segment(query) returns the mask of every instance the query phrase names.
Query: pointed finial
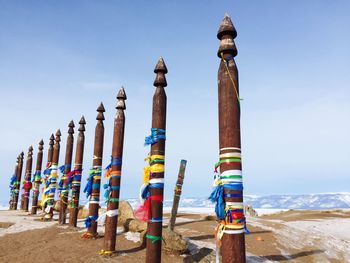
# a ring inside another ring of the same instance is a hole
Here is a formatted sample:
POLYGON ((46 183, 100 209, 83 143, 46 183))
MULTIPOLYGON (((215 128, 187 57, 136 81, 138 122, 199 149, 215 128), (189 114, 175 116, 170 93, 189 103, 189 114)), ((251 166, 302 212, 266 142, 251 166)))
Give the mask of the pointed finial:
POLYGON ((125 110, 126 108, 125 101, 127 98, 124 88, 125 87, 120 87, 122 88, 118 91, 117 98, 117 102, 116 109, 125 110))
POLYGON ((230 35, 234 38, 238 37, 237 36, 237 32, 234 26, 230 17, 226 12, 225 15, 220 25, 217 35, 218 39, 221 39, 225 35, 230 35))
POLYGON ((96 118, 96 120, 100 120, 101 121, 105 120, 103 112, 105 112, 105 109, 103 104, 102 101, 97 109, 98 114, 96 118))
POLYGON ((41 141, 39 143, 39 148, 38 146, 39 151, 42 151, 43 149, 44 142, 42 138, 41 141))
POLYGON ((78 130, 81 132, 85 131, 85 126, 86 122, 84 116, 82 116, 79 122, 80 126, 78 130))
POLYGON ((74 134, 74 129, 75 125, 73 120, 71 120, 68 126, 69 127, 68 132, 70 134, 74 134))
POLYGON ((54 134, 51 134, 49 141, 50 139, 49 144, 51 146, 55 145, 54 144, 54 140, 55 140, 54 134))
POLYGON ((155 67, 154 72, 154 73, 163 72, 164 74, 168 73, 168 71, 164 61, 162 57, 160 57, 155 67))
POLYGON ((154 73, 156 73, 156 77, 153 85, 156 87, 161 86, 161 87, 165 87, 167 86, 167 82, 165 76, 166 73, 168 73, 168 71, 164 61, 162 57, 160 57, 160 58, 158 61, 154 70, 154 73))
POLYGON ((127 100, 127 98, 123 85, 118 92, 117 97, 117 99, 127 100))
POLYGON ((56 135, 55 139, 56 143, 61 141, 60 136, 61 138, 61 134, 60 129, 58 129, 55 135, 56 135))
POLYGON ((28 157, 32 157, 33 153, 33 148, 31 145, 28 150, 28 157))
POLYGON ((233 39, 237 37, 237 32, 228 14, 225 14, 225 15, 221 23, 217 34, 217 37, 220 41, 221 39, 220 46, 218 51, 218 55, 221 59, 222 54, 230 53, 234 58, 237 54, 237 49, 233 40, 233 39))

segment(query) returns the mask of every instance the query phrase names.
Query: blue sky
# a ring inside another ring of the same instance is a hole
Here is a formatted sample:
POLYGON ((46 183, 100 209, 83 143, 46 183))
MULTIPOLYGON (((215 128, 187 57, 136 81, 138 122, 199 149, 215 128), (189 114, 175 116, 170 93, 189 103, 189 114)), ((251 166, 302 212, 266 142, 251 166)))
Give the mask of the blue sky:
POLYGON ((115 97, 120 86, 124 85, 127 94, 126 127, 123 173, 121 194, 123 198, 138 196, 144 160, 149 150, 142 142, 150 130, 154 75, 153 70, 159 57, 163 56, 168 68, 166 93, 168 97, 166 165, 166 191, 168 199, 172 194, 181 157, 188 160, 183 196, 208 196, 211 190, 213 166, 218 157, 217 84, 218 59, 216 54, 219 43, 215 34, 226 11, 231 16, 238 32, 236 43, 239 51, 236 60, 239 68, 242 103, 242 146, 245 194, 257 194, 306 193, 348 191, 349 182, 350 130, 349 120, 350 80, 350 38, 348 32, 350 24, 349 1, 296 0, 292 1, 268 0, 242 1, 187 1, 140 1, 0 1, 0 90, 2 121, 0 132, 0 186, 0 200, 8 200, 8 180, 13 172, 17 154, 31 145, 36 149, 41 138, 45 141, 45 155, 50 134, 60 128, 62 132, 61 162, 63 163, 68 123, 72 118, 77 124, 82 114, 87 118, 84 170, 91 168, 96 109, 102 100, 106 108, 104 164, 107 165, 111 150, 115 97))

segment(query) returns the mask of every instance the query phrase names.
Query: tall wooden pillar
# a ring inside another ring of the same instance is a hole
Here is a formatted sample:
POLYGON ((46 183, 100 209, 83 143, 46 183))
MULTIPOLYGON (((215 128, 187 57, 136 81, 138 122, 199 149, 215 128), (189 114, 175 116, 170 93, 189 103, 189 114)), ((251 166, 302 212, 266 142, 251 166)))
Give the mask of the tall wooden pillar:
POLYGON ((26 163, 25 179, 24 181, 23 190, 24 190, 22 198, 23 198, 23 207, 22 209, 27 212, 29 207, 29 203, 30 191, 32 188, 31 178, 32 172, 32 167, 33 157, 32 159, 33 152, 33 148, 31 145, 28 150, 27 158, 26 163))
POLYGON ((114 128, 113 137, 112 154, 111 171, 109 175, 108 189, 107 209, 106 216, 105 233, 103 247, 101 254, 109 254, 115 252, 116 242, 116 232, 118 217, 119 200, 120 192, 121 173, 122 167, 122 163, 124 140, 125 121, 125 117, 124 110, 126 109, 125 105, 125 101, 127 98, 123 86, 119 91, 117 97, 117 103, 116 108, 117 110, 114 121, 114 128))
POLYGON ((41 177, 41 173, 43 157, 43 147, 44 143, 42 139, 39 143, 38 151, 37 156, 35 172, 33 180, 33 198, 32 203, 31 214, 37 214, 38 200, 40 192, 41 177))
POLYGON ((241 163, 241 147, 240 124, 240 104, 238 80, 238 72, 234 57, 237 55, 237 50, 233 39, 238 35, 229 16, 225 15, 218 31, 217 36, 220 41, 220 46, 217 54, 220 59, 220 64, 218 74, 219 124, 219 135, 220 159, 218 166, 220 179, 223 183, 223 190, 225 206, 225 217, 221 220, 219 228, 221 239, 221 251, 223 263, 241 263, 246 261, 245 252, 245 222, 243 202, 242 168, 241 163))
POLYGON ((69 225, 75 227, 77 226, 77 220, 79 208, 80 189, 83 163, 83 158, 85 138, 84 131, 85 133, 85 126, 86 122, 84 116, 79 121, 80 125, 78 131, 79 131, 77 139, 75 158, 74 169, 71 174, 71 178, 68 180, 71 180, 72 194, 70 202, 70 208, 69 225))
POLYGON ((65 159, 65 163, 63 167, 62 166, 63 174, 61 178, 59 190, 60 192, 60 207, 58 224, 62 225, 67 223, 66 222, 66 213, 68 201, 69 187, 68 178, 67 174, 71 171, 71 167, 73 151, 74 138, 73 136, 74 132, 74 128, 75 126, 73 120, 69 123, 68 128, 68 133, 66 145, 65 159))
POLYGON ((163 202, 163 198, 164 188, 160 185, 164 184, 164 168, 157 171, 154 167, 161 163, 164 165, 165 153, 165 142, 166 120, 167 99, 164 87, 168 86, 167 85, 165 74, 168 72, 165 64, 163 58, 160 58, 154 70, 156 77, 153 85, 157 88, 156 89, 153 98, 152 121, 152 136, 155 142, 151 143, 150 160, 150 171, 149 183, 151 211, 151 217, 147 225, 146 244, 146 263, 161 263, 162 234, 163 202), (162 139, 157 139, 161 133, 164 138, 162 139), (162 158, 153 158, 153 156, 157 156, 162 158))

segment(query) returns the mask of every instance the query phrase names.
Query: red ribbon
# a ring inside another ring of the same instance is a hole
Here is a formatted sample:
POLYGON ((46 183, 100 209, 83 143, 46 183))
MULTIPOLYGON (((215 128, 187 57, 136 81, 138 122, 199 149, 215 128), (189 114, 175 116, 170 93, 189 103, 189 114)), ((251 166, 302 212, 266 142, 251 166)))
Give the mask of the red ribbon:
POLYGON ((32 188, 32 183, 30 182, 25 182, 23 188, 23 189, 28 190, 32 188))
POLYGON ((155 201, 162 202, 163 200, 163 195, 153 195, 155 196, 150 196, 147 198, 146 199, 143 204, 142 204, 136 209, 135 213, 135 217, 140 220, 143 221, 147 222, 148 221, 152 218, 151 213, 151 201, 155 201))

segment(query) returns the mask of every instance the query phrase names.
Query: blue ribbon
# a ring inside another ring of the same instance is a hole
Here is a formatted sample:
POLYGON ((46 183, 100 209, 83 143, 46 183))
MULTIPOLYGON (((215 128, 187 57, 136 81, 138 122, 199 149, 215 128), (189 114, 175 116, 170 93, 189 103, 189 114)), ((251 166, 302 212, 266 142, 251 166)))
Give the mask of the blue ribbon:
POLYGON ((17 175, 12 175, 11 179, 10 180, 10 186, 9 186, 11 190, 15 187, 13 187, 14 182, 16 182, 17 177, 15 176, 17 175))
MULTIPOLYGON (((225 207, 225 205, 224 196, 225 198, 224 189, 233 190, 243 190, 243 186, 242 183, 231 183, 229 184, 219 185, 215 187, 209 198, 212 202, 216 202, 215 210, 217 217, 221 220, 225 219, 225 211, 224 213, 225 207)), ((229 195, 225 197, 242 197, 241 194, 225 194, 229 195)))
POLYGON ((84 221, 86 228, 90 228, 92 224, 92 221, 96 221, 98 218, 98 216, 88 216, 84 221))
POLYGON ((48 168, 44 170, 43 174, 46 175, 50 175, 51 174, 51 170, 53 169, 50 168, 48 168))
POLYGON ((115 157, 111 156, 111 161, 109 165, 105 168, 105 170, 109 170, 110 169, 112 165, 121 165, 122 163, 122 159, 119 157, 115 157))
POLYGON ((164 188, 164 183, 155 183, 153 184, 149 184, 149 187, 152 188, 164 188))
POLYGON ((165 133, 165 129, 151 128, 151 135, 145 137, 145 146, 147 145, 151 145, 157 142, 161 139, 166 139, 165 133))
POLYGON ((39 175, 41 178, 41 170, 37 170, 34 175, 32 179, 32 183, 33 182, 35 181, 35 177, 39 175))
POLYGON ((222 220, 225 218, 224 209, 225 205, 223 193, 224 187, 221 185, 219 185, 215 187, 209 198, 212 202, 216 202, 215 211, 218 218, 218 219, 222 220))
POLYGON ((120 186, 111 186, 110 183, 110 181, 108 184, 104 184, 104 186, 103 186, 105 190, 104 197, 107 201, 109 197, 109 195, 111 190, 120 190, 120 186))
POLYGON ((150 221, 153 222, 162 222, 163 220, 163 218, 161 217, 157 217, 159 218, 151 218, 150 221))
POLYGON ((235 197, 241 198, 244 196, 241 194, 224 194, 224 197, 230 198, 235 197))
POLYGON ((145 200, 146 199, 150 196, 150 194, 149 185, 146 185, 142 191, 141 196, 141 198, 145 200))

